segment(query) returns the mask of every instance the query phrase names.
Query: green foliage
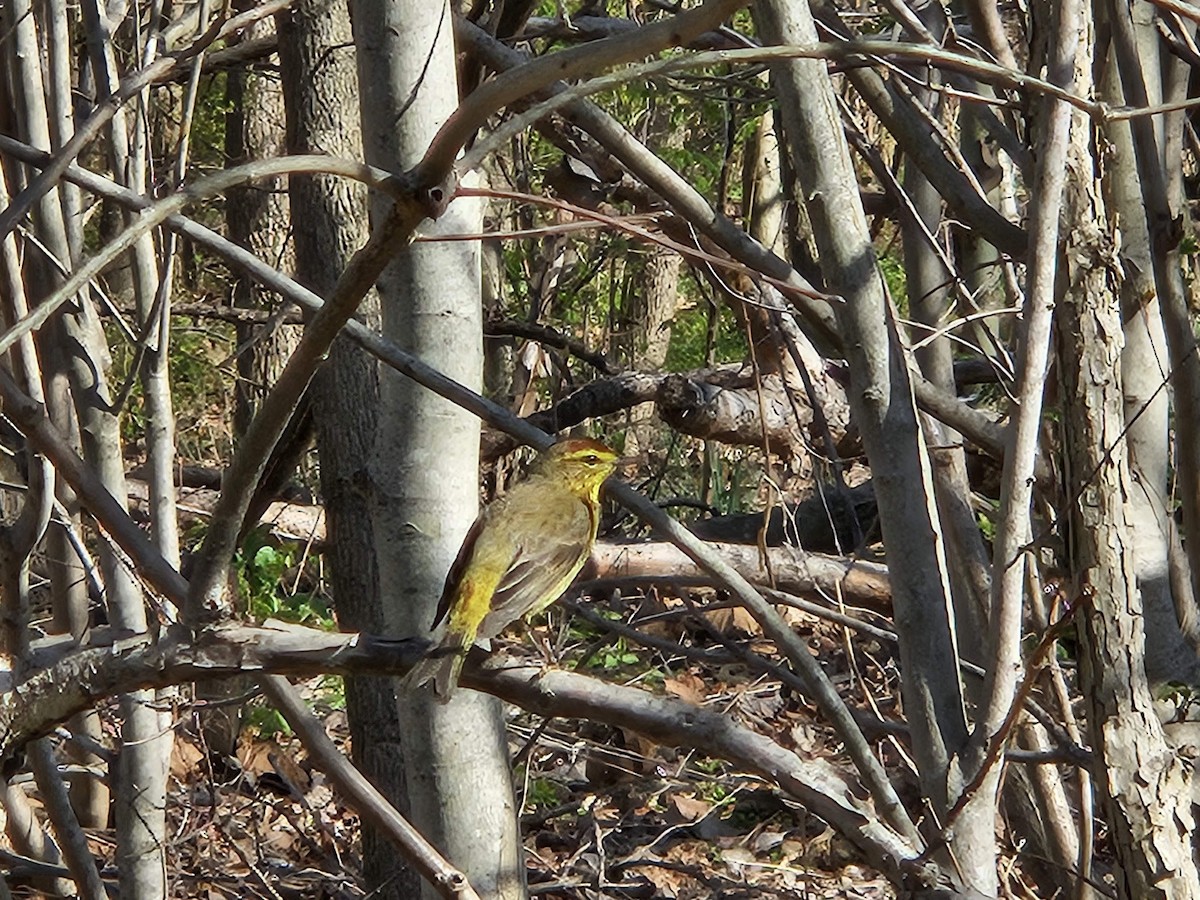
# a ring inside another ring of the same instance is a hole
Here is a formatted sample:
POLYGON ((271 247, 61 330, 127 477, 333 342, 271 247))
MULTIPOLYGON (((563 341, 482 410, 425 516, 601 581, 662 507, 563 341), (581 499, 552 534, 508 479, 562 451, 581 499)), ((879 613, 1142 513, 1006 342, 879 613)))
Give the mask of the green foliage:
POLYGON ((192 166, 200 168, 220 168, 224 166, 225 156, 226 117, 232 110, 233 106, 227 95, 227 72, 218 72, 203 82, 197 96, 190 135, 192 166))
MULTIPOLYGON (((246 705, 244 712, 244 724, 262 739, 270 739, 280 737, 289 737, 294 733, 283 714, 261 698, 257 698, 246 705)), ((339 676, 326 675, 320 677, 312 689, 312 696, 306 699, 306 704, 316 715, 323 716, 333 710, 345 710, 345 691, 343 679, 339 676)))
POLYGON ((1154 692, 1157 700, 1173 704, 1177 708, 1172 721, 1180 722, 1190 720, 1189 712, 1192 708, 1200 706, 1200 696, 1194 686, 1179 682, 1168 682, 1155 687, 1154 692))
POLYGON ((317 686, 315 700, 316 704, 328 710, 345 710, 346 704, 345 682, 341 676, 325 675, 320 678, 317 686))
POLYGON ((715 805, 719 805, 728 800, 731 795, 731 789, 725 783, 718 781, 702 781, 697 784, 697 792, 699 797, 715 805))
MULTIPOLYGON (((761 487, 762 467, 758 452, 752 449, 721 446, 715 443, 706 444, 692 438, 677 438, 669 444, 655 483, 641 487, 654 498, 675 497, 702 498, 720 515, 739 513, 760 507, 762 500, 761 487), (703 463, 706 454, 709 462, 707 470, 703 463)), ((670 510, 671 514, 682 521, 690 521, 703 513, 688 506, 670 510)))
POLYGON ((261 621, 271 618, 335 631, 335 625, 330 611, 317 595, 305 592, 288 593, 285 577, 298 563, 303 550, 301 545, 290 542, 273 542, 265 531, 257 530, 251 533, 242 549, 235 558, 239 590, 251 619, 261 621))
MULTIPOLYGON (((680 372, 705 367, 708 363, 710 309, 706 303, 679 310, 674 319, 665 367, 670 372, 680 372)), ((722 303, 718 311, 712 350, 713 363, 736 362, 745 359, 748 352, 744 331, 738 322, 732 310, 722 303)))
POLYGON ((752 461, 744 451, 732 450, 727 453, 712 453, 712 475, 709 486, 709 502, 720 514, 725 515, 742 512, 751 508, 757 502, 758 494, 757 486, 761 473, 761 467, 757 460, 752 461))
POLYGON ((247 705, 244 716, 245 725, 252 729, 262 738, 267 739, 282 735, 289 736, 293 733, 284 716, 275 708, 260 701, 256 701, 247 705))
MULTIPOLYGON (((227 426, 232 410, 232 399, 227 377, 218 366, 232 344, 223 331, 195 328, 189 319, 173 317, 168 369, 175 415, 176 443, 180 457, 187 460, 213 460, 223 458, 230 448, 227 426)), ((131 381, 127 398, 121 411, 121 429, 123 442, 136 446, 142 439, 147 424, 141 383, 131 370, 137 362, 135 349, 115 325, 109 324, 105 332, 112 358, 111 383, 114 390, 131 381)))
POLYGON ((983 536, 986 541, 991 542, 995 541, 995 536, 996 528, 994 520, 987 514, 980 512, 977 516, 978 525, 983 536))
POLYGON ((885 253, 880 255, 878 262, 879 268, 895 304, 901 315, 907 317, 909 309, 909 303, 907 291, 907 278, 902 261, 891 253, 885 253))
POLYGON ((547 778, 533 778, 529 784, 524 801, 528 807, 548 809, 558 806, 562 801, 563 789, 553 781, 547 778))
POLYGON ((625 638, 618 636, 600 646, 579 662, 578 666, 606 672, 612 672, 624 666, 637 665, 640 661, 639 655, 633 651, 625 638))

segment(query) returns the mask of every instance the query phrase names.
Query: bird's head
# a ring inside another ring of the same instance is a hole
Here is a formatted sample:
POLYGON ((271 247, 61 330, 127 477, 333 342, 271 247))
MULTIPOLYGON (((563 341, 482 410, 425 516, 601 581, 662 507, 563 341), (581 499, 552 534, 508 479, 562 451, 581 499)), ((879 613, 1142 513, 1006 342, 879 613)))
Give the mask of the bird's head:
POLYGON ((573 492, 595 499, 603 482, 614 472, 620 460, 619 455, 606 445, 592 439, 571 439, 556 443, 541 454, 535 465, 537 472, 562 478, 570 485, 573 492))

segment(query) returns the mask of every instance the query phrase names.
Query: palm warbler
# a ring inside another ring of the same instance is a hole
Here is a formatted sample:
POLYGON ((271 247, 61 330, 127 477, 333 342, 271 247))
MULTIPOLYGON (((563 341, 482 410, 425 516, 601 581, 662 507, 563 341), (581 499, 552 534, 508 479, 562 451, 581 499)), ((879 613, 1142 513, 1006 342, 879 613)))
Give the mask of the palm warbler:
POLYGON ((536 459, 526 478, 482 511, 468 533, 456 559, 449 571, 432 628, 447 620, 446 631, 439 644, 408 674, 405 685, 415 688, 433 680, 436 697, 445 702, 456 686, 464 659, 475 640, 492 638, 521 616, 531 616, 545 609, 564 593, 590 556, 598 530, 600 487, 617 466, 618 454, 596 440, 578 439, 556 443, 536 459))

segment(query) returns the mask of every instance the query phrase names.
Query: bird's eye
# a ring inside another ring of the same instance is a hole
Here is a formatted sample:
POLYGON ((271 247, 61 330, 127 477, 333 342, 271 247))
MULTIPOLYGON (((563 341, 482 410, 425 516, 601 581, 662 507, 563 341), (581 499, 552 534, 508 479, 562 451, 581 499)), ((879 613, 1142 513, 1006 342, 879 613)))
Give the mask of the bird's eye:
POLYGON ((599 463, 599 457, 593 454, 585 457, 584 462, 589 465, 595 465, 599 463))

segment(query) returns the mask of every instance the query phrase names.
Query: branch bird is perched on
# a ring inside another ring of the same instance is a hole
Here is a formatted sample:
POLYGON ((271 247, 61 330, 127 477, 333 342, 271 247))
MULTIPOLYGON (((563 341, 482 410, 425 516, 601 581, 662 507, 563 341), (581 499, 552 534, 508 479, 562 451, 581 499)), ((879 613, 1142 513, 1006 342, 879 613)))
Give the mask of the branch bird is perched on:
POLYGON ((484 509, 471 528, 448 575, 432 627, 447 619, 447 628, 439 644, 407 675, 406 686, 416 688, 432 680, 437 698, 446 702, 456 686, 464 660, 474 641, 493 637, 518 618, 535 615, 561 597, 590 556, 598 529, 600 488, 617 467, 618 454, 595 440, 577 439, 557 442, 535 460, 526 478, 484 509))

